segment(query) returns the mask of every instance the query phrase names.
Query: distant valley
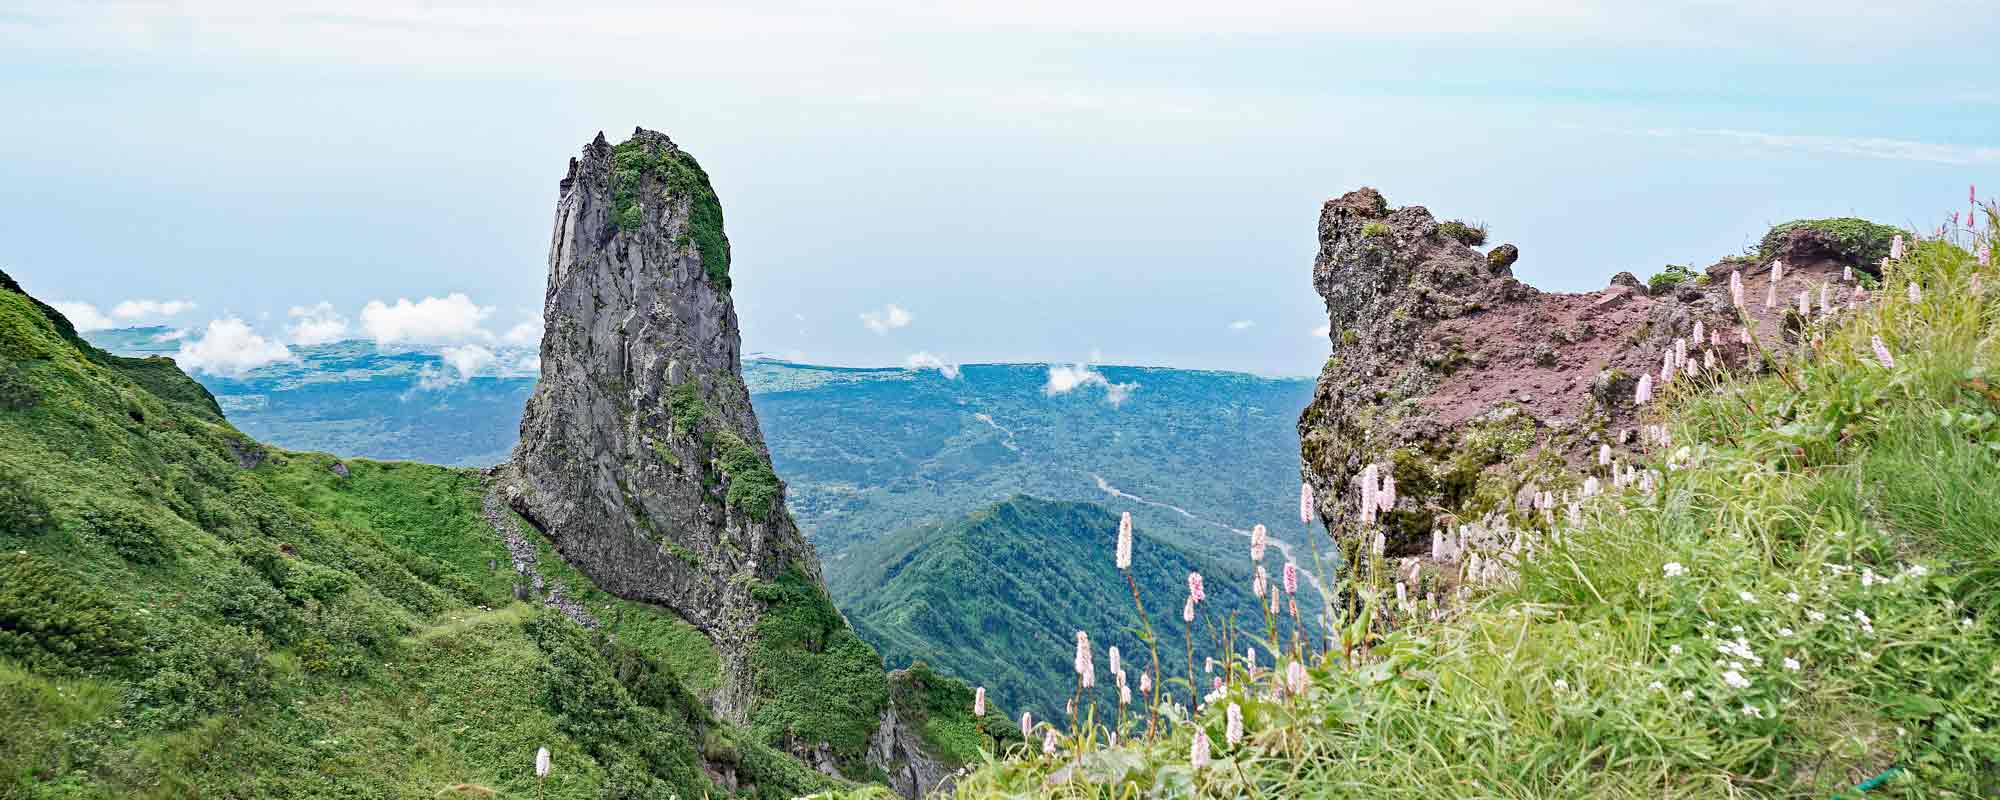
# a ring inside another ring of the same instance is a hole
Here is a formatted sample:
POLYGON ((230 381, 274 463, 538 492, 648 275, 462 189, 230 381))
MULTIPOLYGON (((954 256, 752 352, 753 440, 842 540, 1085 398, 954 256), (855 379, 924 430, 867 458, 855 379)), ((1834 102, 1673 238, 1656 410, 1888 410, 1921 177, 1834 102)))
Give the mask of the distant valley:
MULTIPOLYGON (((1030 514, 1005 514, 969 532, 984 535, 1010 519, 1034 522, 1022 535, 1046 540, 1048 518, 1103 519, 1088 510, 1045 501, 1089 501, 1111 513, 1130 511, 1146 539, 1174 548, 1169 557, 1215 576, 1210 585, 1247 586, 1246 530, 1261 521, 1284 543, 1297 538, 1298 414, 1312 394, 1312 381, 1222 372, 1110 366, 1093 367, 1110 384, 1137 384, 1115 405, 1103 384, 1088 382, 1052 395, 1048 364, 966 365, 954 379, 933 370, 828 367, 751 358, 743 372, 793 513, 821 556, 830 591, 895 668, 931 652, 936 665, 976 682, 989 676, 960 671, 993 661, 954 629, 968 619, 922 625, 883 597, 884 559, 913 553, 917 530, 968 532, 968 517, 994 517, 995 505, 1024 494, 1030 514)), ((233 377, 199 375, 236 426, 264 442, 344 456, 483 466, 503 461, 516 440, 521 410, 535 383, 532 373, 456 375, 436 348, 380 349, 368 341, 292 348, 297 359, 233 377)), ((177 346, 162 327, 87 333, 100 348, 127 355, 171 354, 177 346)), ((1048 559, 1109 560, 1111 541, 1076 540, 1048 559)), ((1045 702, 1049 695, 1019 684, 995 687, 1012 699, 1045 702)), ((1048 631, 1099 619, 1105 610, 1093 609, 1069 619, 1040 620, 1048 631)), ((1171 622, 1178 597, 1151 599, 1171 622)), ((896 597, 925 597, 925 588, 904 585, 896 597)), ((533 354, 502 352, 502 365, 533 354)), ((1299 548, 1293 557, 1309 565, 1311 553, 1299 548)))

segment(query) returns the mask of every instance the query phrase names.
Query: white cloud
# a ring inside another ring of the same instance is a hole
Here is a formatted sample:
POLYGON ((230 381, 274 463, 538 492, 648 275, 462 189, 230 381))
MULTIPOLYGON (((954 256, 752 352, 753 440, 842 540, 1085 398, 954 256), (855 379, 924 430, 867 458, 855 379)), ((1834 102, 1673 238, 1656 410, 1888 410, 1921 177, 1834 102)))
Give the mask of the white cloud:
POLYGON ((1966 165, 2000 163, 2000 146, 1976 146, 1945 144, 1890 138, 1786 134, 1734 129, 1682 129, 1667 128, 1645 130, 1644 135, 1665 139, 1688 139, 1774 150, 1788 150, 1871 159, 1966 165))
POLYGON ((92 304, 80 302, 54 301, 49 304, 63 314, 78 331, 93 331, 116 327, 117 323, 102 313, 92 304))
POLYGON ((1044 387, 1044 395, 1052 396, 1064 394, 1082 387, 1095 385, 1105 387, 1106 401, 1115 407, 1120 405, 1141 385, 1136 382, 1112 383, 1100 372, 1086 364, 1079 363, 1072 366, 1054 365, 1049 366, 1047 382, 1044 387))
POLYGON ((502 339, 505 343, 513 345, 539 347, 544 333, 544 322, 538 317, 517 324, 511 328, 503 335, 502 339))
POLYGON ((153 337, 152 341, 157 342, 165 342, 182 340, 189 335, 189 331, 185 329, 174 329, 153 337))
POLYGON ((1232 331, 1242 331, 1247 330, 1255 325, 1255 322, 1251 320, 1237 320, 1229 323, 1228 328, 1232 331))
POLYGON ((162 317, 179 315, 196 308, 196 303, 186 300, 161 301, 146 299, 137 299, 120 302, 111 312, 113 316, 128 320, 149 317, 162 317))
POLYGON ((912 370, 935 369, 945 378, 955 380, 961 378, 961 371, 958 365, 947 361, 927 351, 923 351, 910 355, 906 360, 906 368, 912 370))
POLYGON ((374 300, 366 304, 360 314, 360 327, 365 336, 384 344, 407 341, 420 342, 448 342, 492 339, 491 334, 480 327, 481 322, 493 313, 493 308, 476 306, 464 293, 452 293, 443 298, 427 297, 415 303, 400 297, 393 305, 374 300))
POLYGON ((529 353, 521 356, 513 362, 502 367, 499 376, 508 378, 531 377, 539 375, 541 367, 541 356, 536 353, 529 353))
POLYGON ((889 304, 881 311, 872 311, 862 312, 859 317, 865 327, 878 334, 885 334, 890 330, 908 326, 914 317, 907 311, 893 304, 889 304))
POLYGON ((1329 338, 1331 334, 1331 328, 1330 323, 1314 328, 1310 331, 1310 335, 1317 338, 1329 338))
POLYGON ((475 344, 443 347, 440 353, 445 368, 427 367, 419 372, 418 389, 433 390, 464 383, 479 373, 486 370, 497 362, 498 357, 491 349, 475 344))
POLYGON ((347 337, 349 328, 348 320, 334 311, 330 303, 322 302, 310 307, 296 306, 289 308, 288 315, 299 321, 287 329, 289 336, 296 345, 309 346, 339 341, 347 337))
POLYGON ((182 367, 190 370, 228 376, 239 376, 251 370, 273 363, 292 360, 292 355, 286 346, 258 335, 240 318, 231 317, 209 321, 204 335, 198 340, 182 342, 176 358, 182 367))

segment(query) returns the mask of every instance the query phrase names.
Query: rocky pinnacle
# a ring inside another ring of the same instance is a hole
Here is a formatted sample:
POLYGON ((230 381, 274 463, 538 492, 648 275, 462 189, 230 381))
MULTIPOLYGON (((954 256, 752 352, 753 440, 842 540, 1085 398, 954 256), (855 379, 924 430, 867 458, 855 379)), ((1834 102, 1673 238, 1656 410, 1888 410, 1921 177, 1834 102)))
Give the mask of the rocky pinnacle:
POLYGON ((700 165, 662 134, 641 129, 615 148, 600 134, 571 162, 560 186, 548 263, 540 380, 522 418, 520 441, 504 480, 508 505, 548 536, 563 556, 609 593, 669 609, 709 635, 722 655, 721 688, 709 701, 718 716, 742 724, 751 710, 753 681, 747 653, 762 606, 751 589, 792 569, 819 583, 818 561, 789 515, 740 372, 740 333, 729 290, 729 254, 718 202, 700 165))

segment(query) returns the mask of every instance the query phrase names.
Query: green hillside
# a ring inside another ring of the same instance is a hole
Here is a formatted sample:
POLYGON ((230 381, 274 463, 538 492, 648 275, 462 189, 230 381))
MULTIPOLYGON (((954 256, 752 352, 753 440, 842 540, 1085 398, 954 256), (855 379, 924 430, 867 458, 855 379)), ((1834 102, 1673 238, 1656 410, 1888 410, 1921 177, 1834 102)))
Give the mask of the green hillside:
MULTIPOLYGON (((737 794, 782 798, 828 785, 805 765, 712 718, 700 697, 717 667, 705 638, 672 617, 574 585, 572 594, 613 625, 592 631, 558 613, 515 601, 508 553, 480 513, 484 486, 479 472, 414 464, 348 461, 263 447, 224 422, 209 394, 166 361, 117 358, 82 343, 58 313, 33 301, 8 279, 0 293, 0 711, 9 719, 0 742, 0 798, 151 797, 229 798, 502 796, 684 798, 737 794), (537 747, 553 750, 554 773, 540 786, 531 772, 537 747)), ((577 581, 542 543, 543 562, 555 580, 577 581)))
MULTIPOLYGON (((1074 632, 1087 631, 1098 650, 1118 645, 1129 665, 1150 663, 1135 627, 1131 592, 1109 556, 1115 543, 1118 517, 1097 504, 1016 497, 960 518, 908 529, 866 547, 853 560, 873 566, 848 578, 849 593, 836 597, 859 632, 880 650, 891 667, 918 661, 986 688, 1005 706, 1049 718, 1064 710, 1073 688, 1074 632)), ((1176 548, 1138 530, 1133 569, 1160 637, 1163 676, 1183 679, 1188 671, 1181 608, 1188 571, 1204 572, 1209 597, 1197 626, 1204 630, 1233 618, 1261 631, 1265 621, 1249 594, 1245 566, 1225 566, 1176 548)), ((1100 673, 1100 700, 1115 704, 1115 691, 1100 673)), ((1137 666, 1126 667, 1132 681, 1139 679, 1137 666)), ((1185 703, 1185 689, 1175 690, 1185 703)))
MULTIPOLYGON (((1585 502, 1576 523, 1517 514, 1510 522, 1533 537, 1533 557, 1501 560, 1439 619, 1394 608, 1348 638, 1352 655, 1313 653, 1303 687, 1242 675, 1191 724, 1160 740, 1105 749, 1103 731, 1065 733, 1055 756, 1023 751, 962 781, 957 797, 1314 797, 1815 798, 1866 797, 1988 798, 2000 790, 2000 491, 2000 274, 1958 245, 1926 240, 1871 285, 1872 299, 1856 311, 1791 321, 1796 333, 1764 342, 1781 370, 1680 379, 1646 412, 1672 439, 1648 453, 1657 488, 1616 490, 1585 502)), ((1467 581, 1456 562, 1426 564, 1426 581, 1467 581)), ((1363 576, 1364 594, 1387 584, 1363 576)))

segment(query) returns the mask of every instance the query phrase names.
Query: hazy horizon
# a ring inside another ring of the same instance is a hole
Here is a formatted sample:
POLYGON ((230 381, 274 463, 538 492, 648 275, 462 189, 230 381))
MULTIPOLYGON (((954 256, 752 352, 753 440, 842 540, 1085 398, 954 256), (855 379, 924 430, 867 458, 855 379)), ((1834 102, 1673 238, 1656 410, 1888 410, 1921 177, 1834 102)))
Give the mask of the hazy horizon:
POLYGON ((1285 375, 1315 375, 1328 350, 1322 303, 1309 284, 1319 204, 1362 184, 1445 217, 1482 221, 1523 251, 1516 274, 1543 290, 1586 291, 1620 270, 1646 276, 1668 263, 1704 265, 1751 244, 1773 222, 1848 214, 1927 230, 1964 206, 1969 183, 2000 188, 2000 97, 1990 85, 1994 21, 1963 2, 1659 7, 1641 3, 1245 4, 1028 3, 1006 13, 864 4, 838 15, 791 3, 586 7, 528 2, 473 8, 334 2, 287 7, 215 0, 174 6, 34 4, 0 14, 0 99, 20 115, 0 136, 0 267, 89 327, 159 322, 188 331, 192 370, 229 372, 281 356, 288 346, 349 336, 492 350, 535 341, 556 185, 566 160, 600 130, 615 141, 638 125, 666 132, 707 167, 725 208, 745 350, 828 365, 1109 362, 1285 375))

